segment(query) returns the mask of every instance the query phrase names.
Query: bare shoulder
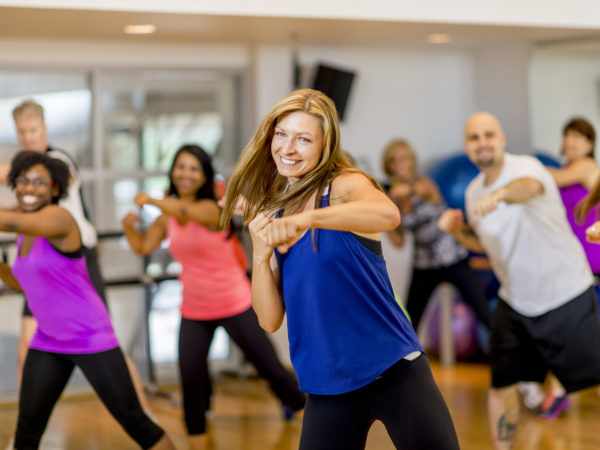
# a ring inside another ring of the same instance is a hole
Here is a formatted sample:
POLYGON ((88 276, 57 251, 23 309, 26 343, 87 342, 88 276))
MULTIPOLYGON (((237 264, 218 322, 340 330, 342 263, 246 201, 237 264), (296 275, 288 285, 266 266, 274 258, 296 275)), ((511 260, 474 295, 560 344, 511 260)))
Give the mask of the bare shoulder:
POLYGON ((331 184, 331 189, 332 195, 343 195, 348 193, 357 188, 370 187, 376 189, 369 179, 361 172, 343 172, 334 179, 331 184))
POLYGON ((340 173, 331 183, 331 195, 330 193, 331 204, 345 203, 355 200, 371 198, 375 196, 383 195, 387 198, 383 192, 378 189, 364 173, 360 172, 349 172, 340 173))

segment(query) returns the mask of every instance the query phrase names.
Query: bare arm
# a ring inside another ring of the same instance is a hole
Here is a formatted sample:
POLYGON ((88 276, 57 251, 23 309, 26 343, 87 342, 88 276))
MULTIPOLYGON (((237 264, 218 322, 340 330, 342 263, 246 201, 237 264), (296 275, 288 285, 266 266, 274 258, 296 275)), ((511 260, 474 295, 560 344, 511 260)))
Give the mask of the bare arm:
POLYGON ((285 314, 285 308, 280 289, 279 273, 273 252, 273 247, 267 244, 266 228, 271 221, 266 215, 260 213, 250 222, 249 227, 253 245, 253 263, 251 288, 252 296, 252 305, 256 313, 262 328, 268 332, 273 332, 280 328, 285 314))
POLYGON ((442 197, 436 184, 430 179, 426 177, 420 177, 415 181, 414 186, 414 193, 426 202, 437 204, 442 201, 442 197))
POLYGON ((8 175, 10 171, 11 165, 8 163, 0 163, 0 184, 8 184, 8 175))
POLYGON ((397 247, 403 247, 404 243, 404 238, 403 231, 401 227, 398 227, 394 229, 386 232, 387 235, 390 239, 393 244, 397 247))
POLYGON ((360 173, 345 173, 337 177, 332 183, 329 208, 308 209, 302 212, 273 220, 266 228, 268 236, 267 243, 272 246, 276 246, 280 252, 284 252, 300 238, 308 228, 318 228, 353 232, 377 240, 379 232, 391 230, 397 227, 400 223, 400 214, 397 206, 381 191, 371 184, 369 180, 360 173))
POLYGON ((179 221, 183 222, 191 220, 211 229, 215 229, 219 226, 220 210, 216 201, 211 199, 203 199, 192 202, 185 201, 178 198, 169 197, 161 199, 157 199, 150 197, 146 192, 140 192, 136 197, 134 201, 139 206, 146 204, 150 204, 158 207, 164 214, 176 217, 179 221))
POLYGON ((594 184, 595 181, 600 173, 600 169, 594 160, 587 157, 573 162, 564 167, 558 168, 548 168, 556 183, 560 187, 569 186, 575 184, 582 184, 586 189, 590 190, 594 184))
POLYGON ((66 236, 73 231, 73 226, 74 222, 70 213, 57 205, 48 205, 37 211, 28 213, 0 210, 0 231, 14 232, 24 234, 49 238, 61 238, 66 236))
POLYGON ((486 251, 472 228, 464 222, 463 212, 459 209, 448 209, 441 215, 438 221, 438 226, 441 230, 454 236, 457 241, 472 251, 478 253, 483 253, 486 251))
POLYGON ((500 202, 504 202, 512 204, 524 203, 544 192, 544 188, 541 182, 534 178, 527 177, 517 179, 493 192, 480 198, 475 206, 474 213, 478 215, 485 215, 495 210, 500 202))
POLYGON ((122 221, 124 233, 133 251, 138 254, 144 256, 153 252, 166 237, 167 216, 161 215, 145 232, 139 231, 138 226, 140 221, 139 216, 133 213, 129 213, 122 221))
POLYGON ((9 287, 14 290, 18 292, 22 292, 22 289, 17 279, 13 275, 11 267, 5 263, 0 262, 0 279, 9 287))

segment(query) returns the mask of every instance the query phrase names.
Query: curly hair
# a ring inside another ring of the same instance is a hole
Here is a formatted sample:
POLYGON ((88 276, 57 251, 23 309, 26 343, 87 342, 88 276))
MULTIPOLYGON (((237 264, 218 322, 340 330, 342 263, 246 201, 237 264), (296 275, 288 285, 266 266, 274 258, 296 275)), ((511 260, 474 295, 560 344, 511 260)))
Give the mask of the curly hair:
POLYGON ((68 166, 62 161, 39 152, 22 150, 12 158, 10 171, 8 175, 8 181, 10 186, 14 189, 16 188, 17 178, 25 171, 36 165, 43 165, 49 172, 52 182, 57 188, 57 194, 52 196, 52 203, 56 203, 67 195, 71 176, 68 166))

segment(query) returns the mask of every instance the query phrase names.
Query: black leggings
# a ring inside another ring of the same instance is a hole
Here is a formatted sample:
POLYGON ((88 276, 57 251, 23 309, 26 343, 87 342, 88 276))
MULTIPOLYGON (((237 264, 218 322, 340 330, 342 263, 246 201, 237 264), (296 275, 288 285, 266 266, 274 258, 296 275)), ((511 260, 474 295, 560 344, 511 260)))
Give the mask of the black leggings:
POLYGON ((337 395, 309 395, 305 410, 299 450, 361 450, 365 448, 368 431, 375 420, 381 420, 397 449, 442 450, 460 449, 452 420, 444 400, 432 376, 426 357, 422 355, 413 361, 402 359, 367 386, 348 393, 337 395))
POLYGON ((23 371, 19 402, 19 412, 14 447, 20 450, 29 449, 37 449, 52 411, 67 383, 75 367, 79 367, 108 410, 130 436, 143 448, 150 448, 162 438, 164 431, 150 419, 146 415, 142 409, 132 383, 121 349, 117 347, 111 350, 89 354, 61 354, 29 349, 23 371))
POLYGON ((268 381, 272 390, 282 402, 293 410, 303 409, 307 398, 298 388, 298 383, 295 377, 282 366, 269 339, 259 325, 257 317, 252 308, 240 314, 227 318, 206 321, 186 319, 182 319, 179 334, 179 365, 183 397, 184 417, 188 432, 192 435, 205 433, 206 427, 206 414, 210 393, 210 381, 208 377, 207 357, 216 327, 222 326, 233 340, 241 349, 246 357, 256 368, 260 375, 268 381))
POLYGON ((430 298, 435 288, 442 282, 449 282, 457 288, 463 299, 473 310, 480 321, 489 329, 491 321, 491 312, 482 282, 478 276, 465 259, 451 266, 433 269, 413 269, 411 281, 406 304, 406 309, 410 316, 414 329, 417 329, 430 298))

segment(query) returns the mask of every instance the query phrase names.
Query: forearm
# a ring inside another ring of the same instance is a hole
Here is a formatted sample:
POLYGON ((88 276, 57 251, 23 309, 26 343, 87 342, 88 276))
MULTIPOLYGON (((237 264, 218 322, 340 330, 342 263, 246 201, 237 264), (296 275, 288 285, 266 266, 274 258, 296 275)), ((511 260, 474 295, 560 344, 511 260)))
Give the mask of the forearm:
POLYGON ((211 227, 215 227, 219 225, 220 214, 220 210, 216 202, 204 199, 192 203, 183 201, 177 198, 165 198, 161 199, 151 199, 149 203, 158 207, 164 214, 175 217, 181 221, 191 220, 199 223, 205 226, 211 227))
POLYGON ((402 247, 404 244, 404 240, 403 231, 401 227, 398 227, 394 229, 387 232, 388 237, 389 237, 393 244, 397 247, 402 247))
POLYGON ((124 234, 132 250, 136 253, 140 255, 144 256, 150 252, 145 253, 143 247, 144 238, 142 233, 134 227, 126 225, 128 226, 124 226, 124 234))
POLYGON ((392 230, 400 225, 400 213, 398 209, 391 201, 386 203, 380 202, 356 201, 351 202, 338 204, 325 208, 320 208, 302 213, 308 215, 310 228, 317 228, 364 233, 374 233, 392 230))
POLYGON ((470 226, 465 224, 461 228, 454 232, 452 234, 458 242, 464 246, 471 251, 478 253, 485 253, 485 249, 477 236, 474 231, 470 226))
POLYGON ((261 327, 266 331, 270 333, 274 332, 280 328, 285 314, 285 309, 278 286, 268 261, 259 262, 255 260, 253 264, 251 290, 252 305, 257 315, 261 327))
POLYGON ((13 275, 11 267, 4 263, 0 263, 0 278, 7 286, 16 291, 22 292, 22 288, 19 283, 17 279, 13 275))
POLYGON ((498 200, 513 204, 524 203, 543 192, 543 185, 538 180, 531 178, 520 178, 497 190, 498 200))

